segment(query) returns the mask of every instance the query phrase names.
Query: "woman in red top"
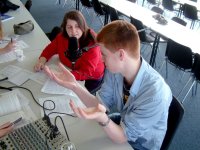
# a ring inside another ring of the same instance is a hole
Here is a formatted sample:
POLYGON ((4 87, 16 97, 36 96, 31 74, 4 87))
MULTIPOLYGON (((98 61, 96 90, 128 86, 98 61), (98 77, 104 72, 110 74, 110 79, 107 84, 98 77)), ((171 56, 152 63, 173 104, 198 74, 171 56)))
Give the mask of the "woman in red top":
POLYGON ((87 89, 91 92, 97 87, 101 84, 104 72, 104 65, 102 61, 102 55, 101 57, 100 47, 96 45, 95 40, 96 34, 91 28, 90 30, 88 26, 83 15, 78 11, 71 11, 65 14, 61 27, 62 31, 62 32, 58 34, 54 40, 45 48, 39 58, 39 59, 34 68, 36 72, 37 71, 43 70, 45 64, 53 55, 58 54, 60 61, 67 67, 72 69, 71 71, 74 76, 75 76, 76 80, 86 80, 85 85, 87 89), (71 61, 70 56, 69 49, 68 51, 69 45, 69 41, 71 37, 74 37, 78 39, 78 43, 79 49, 78 51, 81 55, 76 58, 75 63, 75 64, 71 61), (85 48, 89 48, 88 51, 84 51, 85 48))

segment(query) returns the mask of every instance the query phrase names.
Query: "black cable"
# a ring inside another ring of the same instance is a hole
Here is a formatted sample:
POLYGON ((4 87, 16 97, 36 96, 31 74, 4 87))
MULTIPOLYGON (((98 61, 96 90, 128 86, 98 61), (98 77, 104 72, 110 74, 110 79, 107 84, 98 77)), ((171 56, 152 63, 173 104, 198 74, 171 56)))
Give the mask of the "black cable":
POLYGON ((72 117, 76 118, 77 116, 71 114, 59 112, 51 112, 47 115, 49 116, 53 114, 62 114, 72 117))
MULTIPOLYGON (((51 100, 45 100, 42 106, 40 103, 38 103, 33 94, 34 93, 30 92, 32 91, 27 88, 18 86, 11 86, 13 87, 9 87, 9 89, 15 88, 19 88, 24 89, 28 91, 29 91, 29 92, 34 100, 36 104, 43 108, 44 113, 45 115, 45 110, 54 110, 56 106, 55 107, 55 103, 51 100), (53 108, 48 108, 44 107, 44 103, 46 102, 49 101, 53 103, 53 108)), ((63 114, 73 117, 77 117, 75 116, 70 114, 59 112, 50 112, 47 116, 51 115, 52 114, 63 114)))
POLYGON ((2 81, 8 80, 8 77, 4 77, 6 78, 0 79, 0 83, 2 81))
POLYGON ((46 115, 45 110, 51 109, 49 110, 54 110, 56 106, 55 107, 55 102, 51 100, 45 100, 43 103, 42 109, 43 108, 44 115, 46 115), (46 108, 44 106, 46 102, 52 102, 53 104, 53 108, 44 109, 46 108))
MULTIPOLYGON (((19 88, 29 91, 29 92, 37 105, 39 105, 41 107, 46 110, 53 110, 56 108, 54 107, 53 109, 49 108, 51 109, 43 107, 43 105, 42 105, 38 102, 37 101, 34 96, 32 92, 30 92, 32 91, 27 88, 19 86, 10 86, 12 87, 7 87, 11 89, 15 88, 19 88)), ((48 101, 52 101, 54 104, 55 107, 55 103, 51 100, 48 101)))
POLYGON ((56 116, 55 120, 54 121, 55 127, 56 125, 57 118, 61 118, 60 119, 62 122, 65 132, 65 133, 67 137, 68 141, 70 141, 69 136, 66 129, 64 122, 61 116, 56 116))
POLYGON ((10 88, 0 86, 0 90, 1 89, 12 91, 12 89, 10 88))
MULTIPOLYGON (((1 86, 0 85, 0 89, 2 89, 12 91, 12 89, 10 88, 5 87, 1 86)), ((0 83, 2 81, 8 80, 8 77, 4 77, 6 78, 0 79, 0 83)))

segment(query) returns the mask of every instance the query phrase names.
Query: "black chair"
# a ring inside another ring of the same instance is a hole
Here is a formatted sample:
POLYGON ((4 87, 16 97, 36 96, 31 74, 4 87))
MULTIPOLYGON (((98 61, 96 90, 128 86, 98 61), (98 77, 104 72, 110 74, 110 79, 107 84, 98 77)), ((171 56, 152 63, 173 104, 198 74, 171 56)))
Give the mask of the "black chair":
POLYGON ((171 0, 162 0, 162 4, 163 8, 170 11, 174 11, 173 1, 171 0))
MULTIPOLYGON (((183 71, 186 71, 191 72, 193 64, 193 54, 190 48, 180 44, 170 39, 168 39, 167 44, 165 55, 166 71, 166 78, 168 78, 168 63, 169 63, 179 69, 183 71)), ((163 66, 164 62, 162 65, 163 66)), ((162 70, 162 67, 161 68, 162 70)))
POLYGON ((147 0, 147 2, 153 5, 156 5, 156 3, 157 5, 156 0, 147 0))
POLYGON ((195 21, 199 20, 198 19, 198 15, 197 8, 194 6, 188 4, 184 4, 183 7, 183 15, 187 18, 191 20, 191 24, 190 28, 193 29, 194 27, 195 21))
POLYGON ((197 2, 197 0, 191 0, 189 1, 197 2))
POLYGON ((25 7, 29 12, 32 5, 32 0, 27 0, 25 4, 25 7))
POLYGON ((148 7, 151 5, 156 5, 157 4, 156 0, 147 0, 148 7))
POLYGON ((92 0, 92 2, 93 8, 95 12, 97 15, 98 17, 99 15, 99 18, 102 24, 103 25, 107 24, 108 18, 105 17, 108 17, 108 12, 107 8, 108 10, 107 6, 104 6, 104 7, 100 4, 99 0, 92 0), (105 18, 104 22, 103 24, 103 19, 102 21, 101 16, 104 16, 105 18))
MULTIPOLYGON (((154 40, 156 39, 145 31, 149 29, 147 27, 146 29, 141 21, 136 19, 131 16, 130 18, 130 22, 135 26, 138 31, 139 36, 141 44, 146 45, 150 46, 152 50, 153 41, 154 43, 154 40)), ((141 50, 141 52, 144 56, 144 53, 147 47, 146 48, 142 47, 141 50)), ((148 52, 146 56, 147 56, 148 58, 149 54, 148 52)))
POLYGON ((166 13, 166 9, 169 13, 170 12, 176 13, 177 16, 179 12, 179 8, 178 10, 174 8, 175 3, 171 0, 162 0, 162 5, 166 13))
POLYGON ((127 0, 134 3, 138 0, 127 0))
POLYGON ((117 20, 119 20, 119 15, 117 11, 115 11, 117 10, 111 7, 109 7, 109 11, 110 19, 111 22, 117 20))
POLYGON ((90 13, 88 11, 89 8, 93 8, 93 6, 90 0, 80 0, 80 1, 82 5, 81 13, 84 7, 85 8, 89 16, 90 16, 90 13))
POLYGON ((164 10, 162 8, 155 6, 154 5, 151 9, 151 11, 158 13, 156 14, 161 14, 161 16, 164 12, 164 10))
POLYGON ((161 146, 161 150, 166 150, 168 149, 171 142, 175 134, 182 119, 184 114, 184 109, 181 103, 173 96, 173 98, 169 108, 168 121, 166 134, 164 138, 163 142, 161 146))
POLYGON ((178 17, 172 17, 172 19, 170 19, 184 26, 188 25, 187 24, 187 22, 182 19, 178 17))
POLYGON ((50 33, 46 33, 46 34, 50 41, 53 41, 56 37, 61 31, 61 28, 57 26, 55 26, 51 31, 50 33))
POLYGON ((144 27, 143 23, 139 20, 136 19, 131 16, 130 19, 131 23, 135 26, 139 33, 139 37, 141 42, 144 43, 148 43, 149 44, 154 42, 154 38, 147 34, 145 30, 146 30, 148 29, 144 27))
MULTIPOLYGON (((150 5, 147 6, 152 5, 156 5, 157 4, 156 0, 146 0, 148 2, 146 3, 150 5)), ((142 2, 142 6, 144 6, 145 0, 143 0, 142 2)))
POLYGON ((195 95, 197 91, 197 86, 198 84, 197 83, 200 82, 200 56, 197 52, 194 56, 194 62, 192 70, 193 75, 194 73, 194 77, 195 81, 197 81, 196 84, 196 88, 194 92, 195 95))
POLYGON ((193 76, 189 79, 186 85, 185 85, 180 93, 181 94, 185 88, 186 88, 189 83, 190 83, 191 79, 193 79, 193 81, 189 89, 183 99, 181 103, 183 103, 191 90, 192 88, 192 95, 196 95, 197 90, 197 86, 199 82, 200 84, 200 56, 199 54, 195 54, 194 57, 194 63, 192 69, 193 76), (194 88, 195 82, 196 84, 195 90, 194 88))

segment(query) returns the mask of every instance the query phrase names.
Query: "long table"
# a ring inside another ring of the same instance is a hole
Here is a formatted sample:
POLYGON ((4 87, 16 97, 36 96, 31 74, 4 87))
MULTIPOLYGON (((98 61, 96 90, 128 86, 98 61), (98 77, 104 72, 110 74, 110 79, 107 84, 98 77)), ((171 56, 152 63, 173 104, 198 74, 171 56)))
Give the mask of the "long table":
MULTIPOLYGON (((82 120, 78 118, 73 118, 69 116, 64 116, 63 119, 67 129, 70 139, 75 145, 77 149, 82 150, 94 150, 92 149, 101 150, 120 150, 124 149, 128 150, 132 150, 131 146, 127 143, 123 144, 118 144, 114 143, 108 138, 103 129, 97 122, 90 120, 82 120)), ((30 46, 24 50, 25 59, 21 62, 15 61, 0 64, 0 70, 9 65, 14 65, 26 70, 33 71, 33 67, 38 58, 39 55, 45 46, 50 42, 46 36, 37 23, 31 15, 25 8, 21 1, 17 0, 12 0, 10 1, 20 6, 19 10, 7 13, 10 15, 14 16, 14 19, 7 21, 3 23, 3 29, 5 30, 5 34, 8 35, 13 34, 13 27, 12 29, 13 24, 23 22, 28 20, 32 20, 35 26, 35 28, 32 32, 25 35, 19 37, 19 39, 27 43, 30 46)), ((22 86, 27 88, 31 90, 36 99, 45 97, 56 96, 54 95, 46 94, 41 92, 42 85, 39 84, 31 80, 29 80, 22 85, 22 86)), ((30 105, 33 112, 38 119, 42 117, 40 113, 40 108, 34 101, 30 94, 27 91, 19 89, 30 101, 30 105)), ((58 56, 54 56, 47 64, 58 64, 59 60, 58 56)), ((2 86, 6 87, 13 86, 13 84, 7 81, 5 81, 0 83, 2 86)), ((59 130, 64 134, 63 126, 60 122, 58 125, 59 130)), ((6 92, 4 90, 0 90, 0 93, 6 92)))
POLYGON ((114 0, 98 0, 102 3, 109 6, 114 8, 118 11, 129 17, 131 16, 143 22, 143 24, 149 28, 157 33, 157 35, 154 42, 151 56, 150 61, 150 65, 154 66, 155 61, 158 47, 159 46, 160 36, 165 36, 163 37, 169 38, 183 45, 190 47, 194 53, 200 53, 199 43, 200 35, 199 33, 185 27, 171 20, 167 20, 169 24, 165 25, 162 25, 157 23, 157 22, 152 16, 156 14, 156 13, 148 9, 126 0, 118 0, 117 2, 114 0))

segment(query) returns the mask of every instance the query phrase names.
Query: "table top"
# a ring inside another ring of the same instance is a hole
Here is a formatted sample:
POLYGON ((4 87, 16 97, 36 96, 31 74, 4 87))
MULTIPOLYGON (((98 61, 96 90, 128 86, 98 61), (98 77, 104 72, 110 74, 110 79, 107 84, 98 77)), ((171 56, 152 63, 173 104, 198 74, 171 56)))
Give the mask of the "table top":
POLYGON ((130 16, 143 22, 143 24, 152 30, 163 36, 167 38, 169 38, 183 45, 190 47, 194 53, 200 53, 199 43, 200 35, 197 31, 192 30, 173 21, 169 19, 167 19, 168 23, 167 25, 162 25, 157 23, 157 22, 152 16, 156 14, 156 13, 146 8, 126 0, 118 0, 117 4, 115 1, 116 0, 98 0, 101 2, 114 8, 119 11, 125 15, 129 17, 130 16))

